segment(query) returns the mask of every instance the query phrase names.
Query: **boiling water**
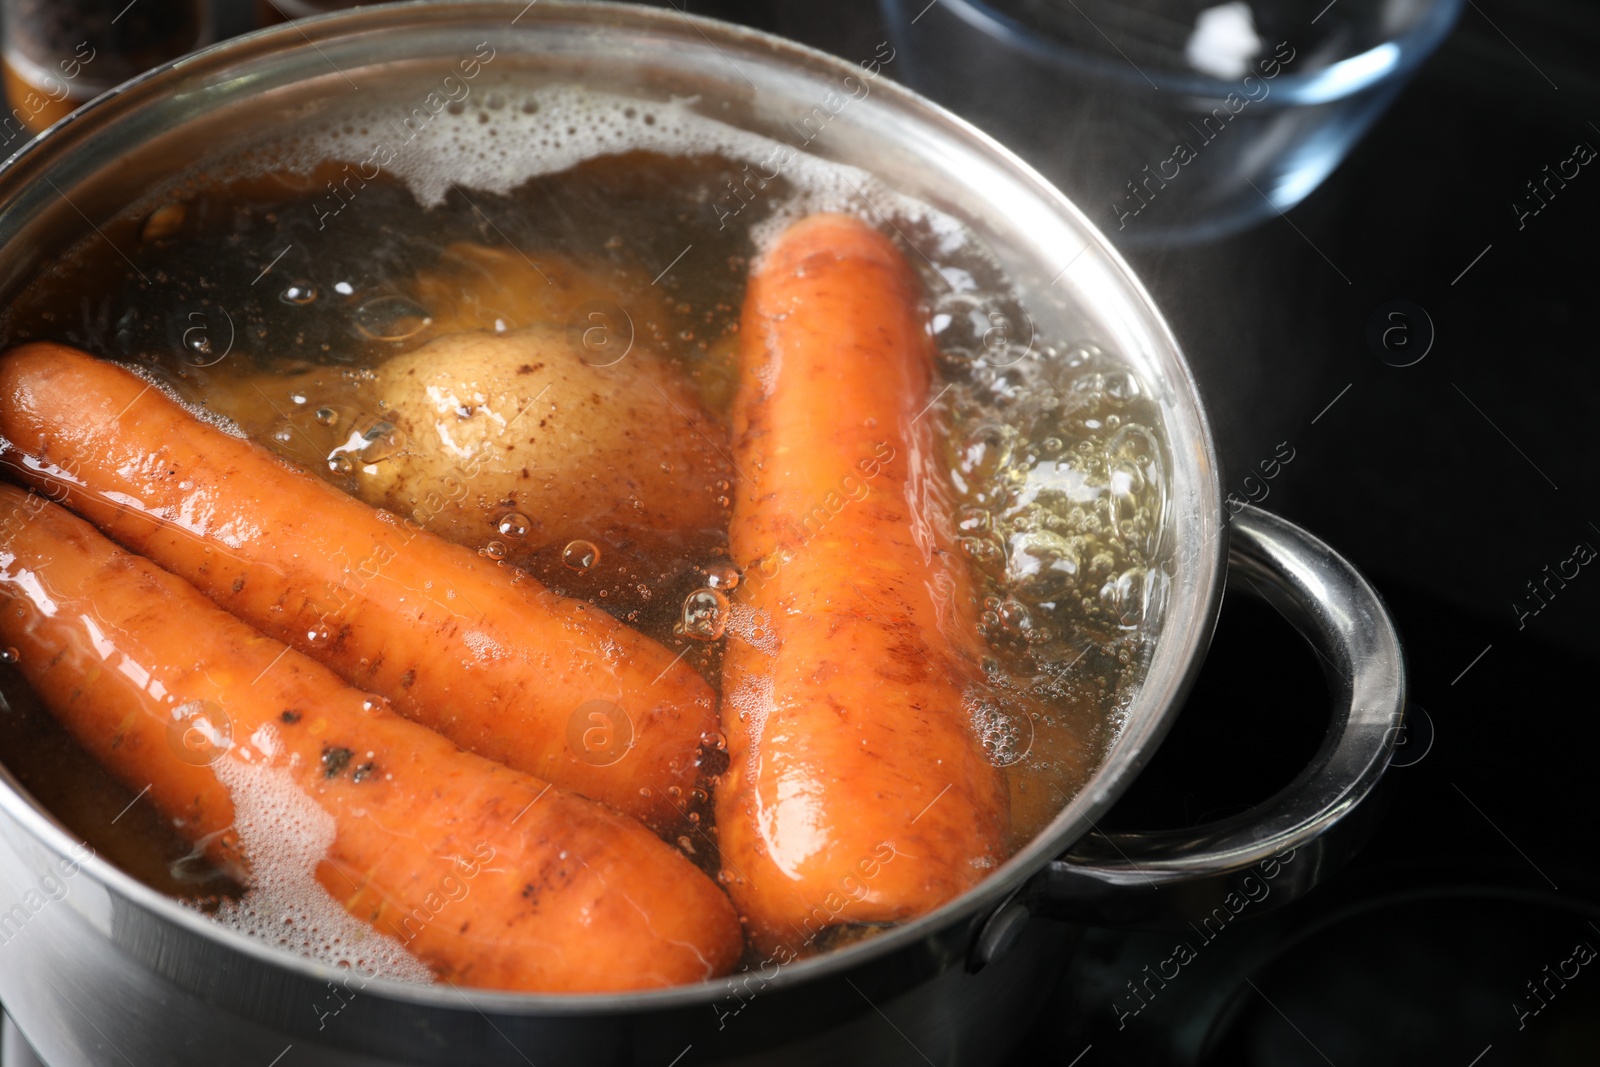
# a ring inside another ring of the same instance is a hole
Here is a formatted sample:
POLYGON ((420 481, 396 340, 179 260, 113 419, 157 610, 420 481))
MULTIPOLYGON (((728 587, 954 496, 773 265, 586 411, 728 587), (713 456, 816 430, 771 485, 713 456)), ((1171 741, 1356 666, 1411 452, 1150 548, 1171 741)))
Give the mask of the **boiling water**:
MULTIPOLYGON (((285 769, 222 758, 211 765, 234 802, 234 827, 241 853, 251 858, 250 890, 240 898, 223 898, 211 913, 217 921, 247 937, 371 977, 417 982, 432 981, 431 972, 398 941, 351 915, 316 880, 316 870, 337 839, 335 819, 310 798, 285 769)), ((270 760, 280 747, 269 725, 251 738, 265 760, 270 760)))
MULTIPOLYGON (((418 126, 381 113, 342 117, 162 190, 49 266, 3 316, 0 341, 58 340, 134 367, 192 406, 354 494, 415 446, 395 427, 376 387, 382 366, 467 320, 490 334, 537 324, 493 287, 495 278, 541 276, 554 267, 602 288, 614 313, 605 340, 655 349, 707 413, 711 432, 726 432, 744 278, 764 243, 791 221, 819 209, 853 213, 890 232, 921 277, 941 365, 928 413, 943 422, 953 524, 982 588, 987 687, 967 700, 978 736, 1011 785, 1014 847, 1035 835, 1077 792, 1104 754, 1139 684, 1167 584, 1166 460, 1156 408, 1141 380, 1091 337, 1043 335, 991 257, 954 219, 895 194, 869 175, 792 151, 774 174, 776 144, 695 115, 689 108, 548 87, 532 90, 484 76, 470 97, 418 126), (462 264, 487 268, 482 291, 461 290, 462 264)), ((581 525, 533 540, 541 517, 527 504, 483 508, 481 523, 449 535, 558 591, 605 609, 668 645, 716 685, 723 642, 763 640, 759 621, 728 607, 725 591, 739 580, 727 557, 728 481, 707 476, 716 521, 633 540, 581 525)), ((89 841, 173 894, 202 898, 236 924, 292 911, 267 885, 235 904, 237 889, 154 819, 108 822, 68 808, 56 810, 89 841)), ((6 760, 59 799, 76 790, 122 793, 48 722, 9 669, 6 760)), ((715 833, 705 792, 696 789, 684 850, 714 868, 715 833)), ((375 943, 362 959, 404 970, 408 963, 375 943)), ((263 807, 254 821, 284 828, 300 817, 263 807)), ((652 431, 662 436, 707 432, 668 419, 652 431)), ((301 936, 291 948, 340 958, 301 936)))

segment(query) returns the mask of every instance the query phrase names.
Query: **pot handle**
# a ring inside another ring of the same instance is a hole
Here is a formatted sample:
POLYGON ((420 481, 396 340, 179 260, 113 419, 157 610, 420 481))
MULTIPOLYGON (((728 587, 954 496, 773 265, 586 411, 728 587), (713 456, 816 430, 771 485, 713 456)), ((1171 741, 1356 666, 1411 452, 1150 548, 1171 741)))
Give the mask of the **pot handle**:
POLYGON ((1043 870, 1016 899, 1034 913, 1105 926, 1161 928, 1201 921, 1226 900, 1230 914, 1281 904, 1304 893, 1357 851, 1381 805, 1360 803, 1373 792, 1388 765, 1403 721, 1406 686, 1404 659, 1397 631, 1376 590, 1343 558, 1310 533, 1276 515, 1248 505, 1232 517, 1229 532, 1228 588, 1262 598, 1282 612, 1316 650, 1332 692, 1332 715, 1327 735, 1308 767, 1284 790, 1246 813, 1197 828, 1164 832, 1090 833, 1043 870))

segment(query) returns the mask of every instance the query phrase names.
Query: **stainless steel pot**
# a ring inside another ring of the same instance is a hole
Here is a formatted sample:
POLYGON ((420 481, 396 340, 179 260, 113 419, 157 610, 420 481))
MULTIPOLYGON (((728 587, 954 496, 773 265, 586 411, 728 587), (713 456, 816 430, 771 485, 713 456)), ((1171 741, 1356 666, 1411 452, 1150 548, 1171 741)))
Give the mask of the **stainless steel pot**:
MULTIPOLYGON (((946 112, 882 79, 837 115, 809 150, 871 171, 892 187, 957 215, 993 250, 1045 331, 1091 337, 1124 356, 1157 396, 1169 445, 1171 582, 1147 678, 1104 765, 1049 829, 973 891, 932 914, 862 944, 789 966, 658 992, 568 998, 341 980, 342 973, 243 941, 90 855, 4 773, 0 802, 0 1000, 50 1064, 684 1064, 707 1062, 995 1062, 1068 960, 1074 927, 1038 916, 1144 924, 1273 906, 1304 891, 1352 848, 1403 719, 1404 670, 1397 635, 1374 590, 1325 544, 1282 520, 1249 507, 1225 518, 1212 443, 1194 381, 1166 324, 1126 265, 1072 203, 1001 147, 946 112), (1251 812, 1193 833, 1104 836, 1094 826, 1145 765, 1174 716, 1206 650, 1226 580, 1275 603, 1322 655, 1334 695, 1329 735, 1313 762, 1286 790, 1251 812), (65 893, 29 896, 52 872, 65 893)), ((154 71, 99 99, 11 158, 0 172, 0 294, 11 295, 50 257, 186 166, 212 164, 251 142, 386 86, 429 84, 487 40, 502 64, 656 99, 688 97, 719 120, 782 139, 785 125, 861 74, 859 67, 758 33, 651 8, 521 1, 377 7, 251 34, 154 71)))

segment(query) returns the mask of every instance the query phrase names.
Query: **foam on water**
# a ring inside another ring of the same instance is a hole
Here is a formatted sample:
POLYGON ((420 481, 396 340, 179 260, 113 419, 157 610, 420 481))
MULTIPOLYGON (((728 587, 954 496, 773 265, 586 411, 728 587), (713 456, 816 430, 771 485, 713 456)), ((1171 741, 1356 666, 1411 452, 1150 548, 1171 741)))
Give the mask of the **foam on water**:
POLYGON ((558 173, 593 158, 636 150, 678 155, 719 155, 750 166, 757 177, 771 176, 775 168, 795 191, 750 230, 757 249, 764 248, 792 222, 819 211, 852 214, 880 226, 884 215, 921 222, 934 236, 938 254, 949 255, 966 244, 966 230, 957 219, 888 188, 866 170, 829 160, 699 114, 693 109, 698 97, 651 101, 570 85, 554 85, 531 89, 503 79, 498 85, 485 84, 460 105, 451 105, 419 127, 407 125, 397 103, 329 117, 299 140, 293 163, 307 168, 329 160, 371 160, 380 145, 393 149, 393 159, 383 168, 403 180, 424 207, 441 204, 452 185, 503 195, 534 177, 558 173))
POLYGON ((1020 761, 1028 755, 1033 740, 1031 723, 1028 718, 1026 708, 1006 708, 990 694, 977 687, 970 687, 963 695, 963 705, 979 742, 990 762, 999 767, 1007 767, 1020 761))
POLYGON ((226 416, 195 403, 181 395, 170 382, 152 369, 135 364, 120 364, 123 368, 142 380, 167 399, 178 405, 198 421, 235 438, 249 440, 249 435, 235 422, 226 416))
POLYGON ((228 755, 211 765, 219 781, 228 789, 235 811, 234 830, 251 868, 250 888, 240 900, 225 899, 212 917, 224 926, 253 939, 332 966, 355 969, 363 975, 420 983, 432 983, 434 974, 399 941, 381 933, 349 914, 316 880, 316 869, 333 845, 337 833, 335 819, 312 800, 283 768, 270 765, 279 747, 275 731, 269 725, 250 738, 262 759, 250 761, 228 755))
POLYGON ((727 623, 726 632, 730 637, 740 640, 762 652, 771 655, 777 652, 779 644, 768 613, 737 602, 730 606, 727 623))
POLYGON ((749 741, 747 772, 752 780, 758 775, 762 740, 766 723, 775 705, 774 681, 770 675, 756 675, 744 679, 725 695, 725 703, 746 723, 749 741))

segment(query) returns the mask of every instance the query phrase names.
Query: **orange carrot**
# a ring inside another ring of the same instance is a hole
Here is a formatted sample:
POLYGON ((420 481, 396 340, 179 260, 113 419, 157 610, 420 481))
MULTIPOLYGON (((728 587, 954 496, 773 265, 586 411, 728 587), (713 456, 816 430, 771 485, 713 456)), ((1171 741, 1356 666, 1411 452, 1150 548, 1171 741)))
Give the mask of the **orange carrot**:
POLYGON ((10 486, 0 485, 0 637, 43 702, 94 756, 131 787, 146 794, 191 840, 208 844, 215 859, 256 864, 260 842, 231 831, 243 789, 289 790, 331 816, 336 834, 314 871, 318 884, 350 913, 408 948, 442 979, 480 987, 567 992, 645 988, 701 980, 731 968, 742 950, 739 924, 724 894, 692 864, 631 819, 470 753, 389 711, 382 700, 344 685, 332 672, 225 613, 183 580, 119 549, 70 512, 10 486))
POLYGON ((59 344, 29 344, 0 358, 0 434, 7 446, 0 459, 29 485, 46 489, 120 543, 187 579, 236 616, 331 667, 352 685, 387 696, 402 714, 437 730, 469 750, 612 805, 662 830, 679 822, 681 799, 698 781, 698 744, 716 725, 714 693, 698 674, 658 644, 586 603, 554 595, 530 578, 352 498, 250 443, 198 420, 154 386, 124 369, 59 344))
POLYGON ((724 661, 724 719, 731 763, 718 785, 717 818, 728 885, 757 947, 789 957, 808 953, 829 928, 910 920, 961 894, 999 862, 1007 823, 1006 787, 975 737, 965 700, 981 680, 982 645, 971 583, 940 506, 940 469, 932 443, 931 348, 917 309, 918 284, 890 241, 853 218, 824 215, 803 220, 781 236, 752 274, 743 311, 740 385, 735 404, 735 459, 740 478, 730 535, 734 561, 744 569, 724 661))

